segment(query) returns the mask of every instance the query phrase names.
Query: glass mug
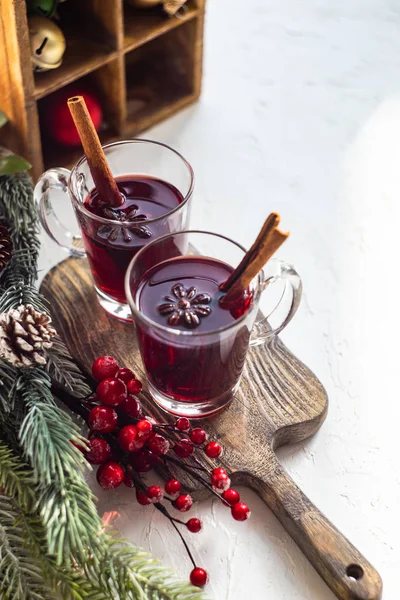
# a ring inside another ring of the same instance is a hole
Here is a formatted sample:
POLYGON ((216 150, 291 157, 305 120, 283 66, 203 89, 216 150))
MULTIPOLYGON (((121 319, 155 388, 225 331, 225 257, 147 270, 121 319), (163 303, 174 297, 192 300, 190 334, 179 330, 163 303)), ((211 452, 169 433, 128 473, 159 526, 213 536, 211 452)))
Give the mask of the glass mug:
POLYGON ((135 206, 132 221, 117 221, 94 214, 87 209, 84 203, 89 193, 95 187, 86 158, 82 157, 70 171, 64 168, 49 169, 39 178, 34 191, 35 200, 42 224, 48 235, 73 256, 87 256, 99 302, 108 313, 122 320, 130 320, 131 316, 124 289, 124 279, 127 268, 133 256, 147 243, 158 236, 183 230, 188 226, 194 185, 194 173, 189 163, 176 151, 162 143, 141 139, 134 139, 108 144, 103 147, 112 174, 121 182, 119 187, 134 177, 145 178, 139 188, 143 194, 139 202, 139 208, 135 206), (65 204, 61 201, 61 209, 55 210, 56 195, 69 194, 80 231, 72 232, 61 220, 66 218, 65 204), (160 184, 157 199, 163 200, 163 194, 169 194, 165 198, 177 200, 172 208, 166 203, 151 201, 154 196, 154 183, 157 179, 160 184), (155 209, 159 206, 156 218, 149 217, 143 221, 133 218, 137 212, 146 214, 146 210, 155 209), (159 214, 166 207, 166 212, 159 214))
POLYGON ((239 385, 248 347, 264 343, 283 329, 293 317, 300 303, 302 288, 301 279, 291 265, 273 258, 251 283, 248 305, 236 320, 228 322, 222 309, 211 309, 197 303, 210 301, 211 289, 205 290, 210 294, 205 301, 204 287, 208 285, 207 281, 213 281, 215 291, 226 277, 226 267, 230 273, 243 257, 245 249, 237 243, 222 235, 201 231, 186 231, 164 236, 153 241, 140 250, 129 265, 125 281, 125 291, 131 310, 142 359, 148 379, 150 393, 159 406, 171 414, 193 418, 201 418, 220 411, 230 402, 239 385), (191 306, 200 315, 208 313, 208 330, 200 327, 178 329, 169 324, 182 317, 184 310, 191 306), (266 318, 258 313, 259 303, 264 290, 273 288, 276 281, 281 281, 278 302, 266 318), (196 270, 200 261, 203 271, 201 281, 196 270), (172 276, 171 266, 180 270, 178 278, 172 276), (270 324, 278 316, 279 321, 276 326, 270 324), (147 294, 154 295, 145 297, 144 292, 147 281, 147 294), (207 248, 204 255, 198 248, 207 248), (216 275, 221 268, 222 279, 216 275), (161 302, 168 302, 164 309, 161 302))

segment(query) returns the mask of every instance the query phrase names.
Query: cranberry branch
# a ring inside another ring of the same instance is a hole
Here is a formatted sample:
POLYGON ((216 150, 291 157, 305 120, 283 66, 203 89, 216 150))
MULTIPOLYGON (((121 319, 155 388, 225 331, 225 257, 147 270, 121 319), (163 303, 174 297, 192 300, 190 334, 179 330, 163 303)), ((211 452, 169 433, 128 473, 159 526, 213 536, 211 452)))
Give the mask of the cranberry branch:
POLYGON ((243 521, 250 517, 250 510, 240 499, 239 493, 230 487, 230 479, 226 469, 216 466, 213 470, 205 468, 198 457, 202 453, 216 461, 222 454, 222 448, 218 441, 208 441, 207 433, 200 427, 192 428, 190 421, 184 417, 179 418, 173 423, 159 423, 149 416, 144 415, 140 397, 143 386, 130 369, 119 366, 114 357, 102 356, 93 363, 92 373, 97 385, 92 397, 78 398, 71 395, 68 390, 53 381, 53 393, 75 413, 81 416, 89 426, 89 449, 83 451, 89 463, 98 466, 97 475, 98 484, 105 490, 115 489, 123 484, 135 491, 137 502, 143 506, 152 504, 169 520, 181 539, 194 568, 190 573, 191 584, 202 587, 206 584, 208 576, 205 570, 197 566, 180 528, 185 527, 190 533, 198 533, 202 528, 202 523, 197 517, 184 521, 173 516, 166 507, 165 502, 181 514, 191 510, 194 500, 183 488, 182 482, 170 475, 163 488, 158 485, 149 485, 148 474, 153 468, 161 467, 171 475, 168 465, 174 465, 191 476, 229 508, 234 520, 243 521))

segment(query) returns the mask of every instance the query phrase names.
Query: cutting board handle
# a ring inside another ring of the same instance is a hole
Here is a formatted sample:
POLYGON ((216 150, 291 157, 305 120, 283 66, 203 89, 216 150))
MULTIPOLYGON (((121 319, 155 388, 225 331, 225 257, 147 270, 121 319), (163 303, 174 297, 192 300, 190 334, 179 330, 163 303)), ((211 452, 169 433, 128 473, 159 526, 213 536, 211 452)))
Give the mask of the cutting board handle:
POLYGON ((382 581, 380 576, 374 568, 359 552, 328 520, 310 501, 296 485, 279 463, 277 459, 271 456, 275 464, 268 463, 268 475, 263 479, 252 477, 249 484, 267 504, 308 559, 336 596, 341 600, 380 600, 382 593, 382 581))

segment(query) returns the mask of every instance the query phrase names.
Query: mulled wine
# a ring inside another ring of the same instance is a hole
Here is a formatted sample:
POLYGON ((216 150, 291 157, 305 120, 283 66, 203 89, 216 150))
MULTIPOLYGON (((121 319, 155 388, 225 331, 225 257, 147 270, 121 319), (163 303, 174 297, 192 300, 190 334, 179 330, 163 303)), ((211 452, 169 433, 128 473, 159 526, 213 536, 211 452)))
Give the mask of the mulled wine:
POLYGON ((104 204, 95 189, 88 194, 84 201, 84 208, 93 215, 106 219, 104 222, 91 220, 82 213, 78 213, 84 245, 96 287, 102 293, 121 303, 125 303, 124 278, 128 266, 133 256, 148 242, 171 231, 172 225, 168 218, 162 219, 184 201, 183 195, 175 186, 160 179, 144 175, 116 177, 116 182, 124 200, 122 205, 116 208, 112 208, 104 204))
POLYGON ((137 287, 135 302, 140 312, 152 322, 176 331, 175 335, 164 338, 155 327, 143 326, 141 321, 136 322, 137 332, 143 360, 150 382, 160 392, 179 402, 202 402, 231 393, 240 378, 249 342, 250 330, 246 325, 233 327, 238 319, 247 312, 252 302, 252 295, 249 290, 229 309, 222 308, 220 301, 222 294, 218 288, 234 270, 230 265, 213 258, 198 256, 182 256, 166 260, 152 267, 145 275, 137 287))

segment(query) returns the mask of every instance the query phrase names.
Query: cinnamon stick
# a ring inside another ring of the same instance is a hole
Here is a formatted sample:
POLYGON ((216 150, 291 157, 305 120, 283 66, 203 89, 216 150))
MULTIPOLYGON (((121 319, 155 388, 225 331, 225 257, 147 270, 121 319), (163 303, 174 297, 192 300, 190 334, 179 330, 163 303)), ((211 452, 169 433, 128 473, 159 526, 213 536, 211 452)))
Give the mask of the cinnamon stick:
POLYGON ((220 286, 220 290, 226 294, 221 300, 222 306, 228 303, 239 296, 249 285, 254 277, 259 273, 266 263, 288 237, 289 233, 282 232, 278 228, 280 217, 277 213, 271 213, 265 222, 257 238, 251 248, 246 253, 242 260, 226 281, 220 286))
POLYGON ((108 205, 115 208, 119 206, 123 203, 123 198, 119 191, 107 161, 97 133, 87 108, 84 98, 81 96, 76 96, 68 99, 68 106, 78 132, 97 191, 101 199, 108 205))

